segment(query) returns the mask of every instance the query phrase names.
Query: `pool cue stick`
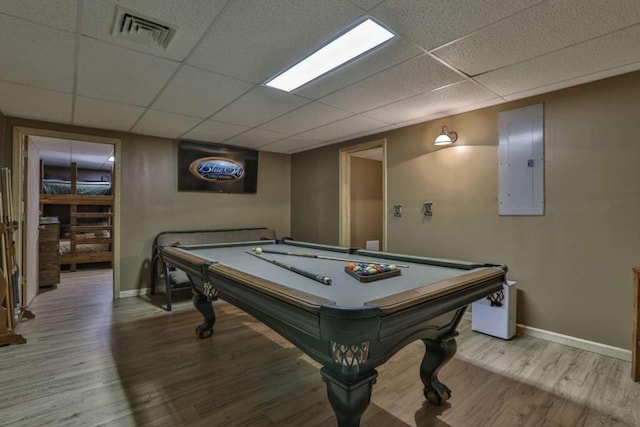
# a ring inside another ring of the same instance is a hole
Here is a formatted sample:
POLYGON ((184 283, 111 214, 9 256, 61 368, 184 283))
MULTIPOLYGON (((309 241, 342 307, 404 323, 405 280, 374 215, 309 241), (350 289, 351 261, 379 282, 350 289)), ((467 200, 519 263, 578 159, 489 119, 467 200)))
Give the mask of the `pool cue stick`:
POLYGON ((249 251, 245 251, 246 253, 256 257, 264 261, 269 262, 277 266, 291 271, 311 279, 319 282, 325 285, 331 285, 331 278, 324 276, 315 274, 274 260, 270 259, 249 251))
POLYGON ((409 265, 389 263, 383 263, 371 261, 350 259, 346 258, 326 256, 320 255, 308 254, 304 254, 289 252, 278 251, 262 249, 262 253, 267 253, 284 255, 304 257, 338 261, 358 263, 373 264, 377 264, 394 265, 400 268, 409 268, 409 265))

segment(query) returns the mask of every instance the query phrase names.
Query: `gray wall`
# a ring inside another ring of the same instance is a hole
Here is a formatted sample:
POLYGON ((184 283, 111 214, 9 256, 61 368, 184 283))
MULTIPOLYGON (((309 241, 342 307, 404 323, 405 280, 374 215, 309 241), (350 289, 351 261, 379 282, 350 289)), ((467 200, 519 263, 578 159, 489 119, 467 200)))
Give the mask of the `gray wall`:
MULTIPOLYGON (((121 214, 121 291, 149 287, 149 260, 155 235, 161 231, 178 230, 254 227, 264 226, 275 229, 278 236, 290 236, 290 156, 272 153, 260 153, 259 160, 258 187, 256 194, 181 193, 177 191, 177 141, 168 139, 12 118, 7 118, 7 126, 4 133, 7 142, 12 140, 11 134, 13 126, 19 126, 118 138, 122 139, 121 214)), ((6 163, 11 164, 10 152, 6 163)))
POLYGON ((299 154, 292 155, 292 234, 296 239, 338 244, 338 149, 352 144, 386 138, 388 158, 388 251, 469 260, 502 262, 508 265, 510 278, 519 282, 518 322, 529 326, 629 349, 632 323, 632 267, 640 264, 640 170, 637 160, 640 156, 639 125, 640 73, 633 73, 507 104, 454 116, 299 154), (537 103, 545 103, 545 183, 546 211, 544 216, 515 217, 498 215, 498 112, 537 103), (460 135, 455 146, 436 150, 433 141, 444 123, 460 135), (424 218, 420 207, 425 200, 434 201, 434 217, 424 218), (397 203, 403 204, 403 218, 392 217, 390 208, 397 203))
POLYGON ((142 261, 148 258, 151 251, 153 238, 159 231, 173 230, 234 228, 263 226, 275 229, 278 236, 289 236, 290 229, 290 156, 271 153, 260 153, 257 194, 186 193, 177 191, 177 147, 174 141, 136 135, 131 145, 129 140, 123 143, 122 158, 122 204, 121 231, 122 243, 121 248, 122 284, 137 283, 146 288, 148 273, 142 261))

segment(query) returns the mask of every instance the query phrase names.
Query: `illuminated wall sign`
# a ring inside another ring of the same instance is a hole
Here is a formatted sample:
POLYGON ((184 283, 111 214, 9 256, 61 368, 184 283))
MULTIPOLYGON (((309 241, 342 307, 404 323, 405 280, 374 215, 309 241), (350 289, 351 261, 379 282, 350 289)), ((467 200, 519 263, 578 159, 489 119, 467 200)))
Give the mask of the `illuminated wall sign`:
POLYGON ((195 160, 190 164, 189 169, 192 175, 199 179, 211 182, 228 182, 240 179, 244 174, 244 169, 241 165, 230 159, 218 157, 204 157, 195 160))
POLYGON ((188 141, 180 141, 178 145, 178 191, 193 192, 238 193, 257 193, 258 151, 240 147, 217 144, 210 144, 188 141))

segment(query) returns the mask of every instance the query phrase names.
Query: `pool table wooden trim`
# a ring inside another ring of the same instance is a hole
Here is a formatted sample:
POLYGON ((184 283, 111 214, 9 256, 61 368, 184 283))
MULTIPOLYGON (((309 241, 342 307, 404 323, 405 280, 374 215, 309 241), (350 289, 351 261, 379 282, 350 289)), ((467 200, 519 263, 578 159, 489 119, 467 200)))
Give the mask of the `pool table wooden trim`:
MULTIPOLYGON (((185 246, 185 250, 178 247, 167 247, 162 249, 164 257, 172 257, 201 268, 205 267, 212 274, 229 279, 233 281, 311 312, 317 312, 322 306, 332 305, 337 309, 343 308, 335 305, 334 301, 301 291, 233 268, 209 259, 190 253, 187 249, 194 248, 236 246, 254 242, 239 242, 235 244, 221 244, 185 246)), ((506 273, 506 267, 486 267, 449 279, 435 283, 426 284, 421 287, 367 302, 363 305, 371 307, 378 307, 385 316, 410 308, 451 293, 465 290, 472 287, 477 287, 492 281, 496 282, 503 281, 506 273)), ((314 247, 307 243, 299 246, 314 247)), ((273 241, 265 241, 267 245, 273 241)))
MULTIPOLYGON (((231 280, 234 282, 276 298, 283 301, 312 312, 317 312, 322 305, 334 303, 333 301, 273 282, 238 270, 200 256, 191 253, 178 247, 167 247, 162 249, 162 256, 165 258, 173 258, 201 269, 205 269, 208 273, 231 280)), ((206 245, 201 247, 217 246, 218 245, 206 245)), ((170 260, 168 260, 170 264, 174 263, 170 260)), ((202 277, 203 281, 208 278, 202 277)), ((235 246, 233 244, 225 246, 235 246)))
POLYGON ((311 312, 316 312, 322 305, 334 303, 333 301, 273 282, 235 269, 222 264, 215 264, 208 267, 208 271, 212 273, 223 277, 281 300, 287 302, 311 312))
POLYGON ((210 260, 180 249, 172 247, 166 247, 162 249, 162 254, 165 258, 167 256, 177 258, 185 262, 190 263, 194 265, 203 265, 212 263, 210 260))
POLYGON ((450 279, 435 283, 427 284, 418 288, 382 298, 370 301, 369 304, 379 307, 383 314, 391 314, 423 303, 451 293, 456 292, 483 285, 488 282, 500 280, 503 283, 506 272, 504 268, 493 267, 489 267, 476 271, 472 272, 450 279))

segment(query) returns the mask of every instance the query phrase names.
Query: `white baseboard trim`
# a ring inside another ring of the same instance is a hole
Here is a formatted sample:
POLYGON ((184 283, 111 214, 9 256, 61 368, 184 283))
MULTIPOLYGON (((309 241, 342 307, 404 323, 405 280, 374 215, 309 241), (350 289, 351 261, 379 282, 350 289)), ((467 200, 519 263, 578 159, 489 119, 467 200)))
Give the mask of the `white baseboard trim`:
POLYGON ((150 294, 150 288, 141 288, 139 289, 127 290, 119 292, 119 298, 133 297, 140 296, 145 296, 150 294))
MULTIPOLYGON (((604 344, 582 339, 528 326, 521 324, 516 324, 518 334, 530 336, 548 341, 565 345, 602 355, 630 362, 632 359, 632 354, 631 350, 615 347, 604 344)), ((472 321, 472 313, 468 311, 464 315, 464 319, 472 321)))

